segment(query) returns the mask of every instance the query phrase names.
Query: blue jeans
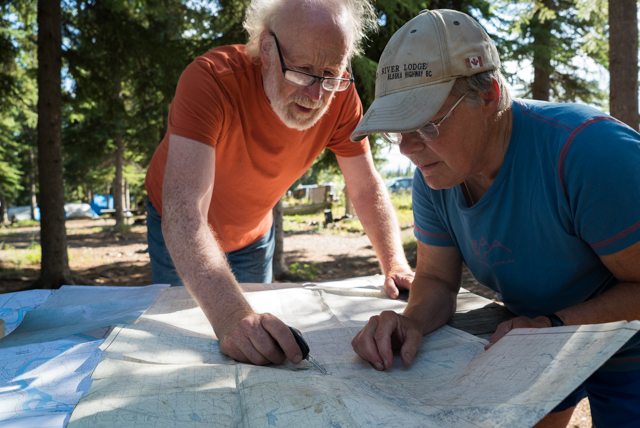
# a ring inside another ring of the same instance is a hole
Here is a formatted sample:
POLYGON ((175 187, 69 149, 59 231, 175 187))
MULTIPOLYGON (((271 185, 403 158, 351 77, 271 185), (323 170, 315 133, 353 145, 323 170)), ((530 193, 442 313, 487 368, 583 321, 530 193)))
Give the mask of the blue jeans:
MULTIPOLYGON (((248 246, 232 252, 225 253, 230 267, 238 282, 245 283, 272 283, 272 263, 275 246, 275 223, 266 235, 248 246)), ((165 243, 161 226, 162 218, 149 199, 147 199, 147 235, 153 282, 157 284, 169 284, 173 286, 180 286, 184 285, 177 272, 165 243)))
POLYGON ((599 428, 631 428, 640 426, 640 371, 610 372, 599 370, 593 374, 551 412, 563 411, 578 404, 583 398, 588 397, 592 416, 593 426, 599 428))

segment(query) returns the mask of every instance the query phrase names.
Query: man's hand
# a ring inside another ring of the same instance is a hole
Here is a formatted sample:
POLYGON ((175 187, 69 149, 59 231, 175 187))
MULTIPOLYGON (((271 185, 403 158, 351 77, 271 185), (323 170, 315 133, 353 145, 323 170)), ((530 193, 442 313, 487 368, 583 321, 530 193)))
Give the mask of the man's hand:
POLYGON ((361 357, 372 364, 378 370, 384 370, 391 367, 393 360, 393 350, 400 349, 400 355, 404 364, 410 364, 415 354, 423 336, 418 326, 413 320, 392 311, 384 311, 378 316, 371 317, 368 323, 354 338, 351 343, 356 353, 361 357))
POLYGON ((297 365, 302 359, 302 355, 293 335, 286 324, 271 314, 257 314, 252 312, 236 322, 232 321, 228 329, 223 327, 216 330, 222 352, 237 361, 259 365, 264 365, 272 363, 281 364, 287 359, 297 365))
POLYGON ((407 266, 392 269, 386 276, 384 288, 390 298, 395 299, 399 296, 399 289, 404 289, 409 290, 416 274, 407 266))
POLYGON ((485 350, 489 349, 494 344, 503 337, 510 331, 517 328, 543 328, 552 327, 551 321, 545 316, 540 316, 533 319, 523 316, 517 317, 499 324, 495 332, 491 337, 488 345, 485 346, 485 350))

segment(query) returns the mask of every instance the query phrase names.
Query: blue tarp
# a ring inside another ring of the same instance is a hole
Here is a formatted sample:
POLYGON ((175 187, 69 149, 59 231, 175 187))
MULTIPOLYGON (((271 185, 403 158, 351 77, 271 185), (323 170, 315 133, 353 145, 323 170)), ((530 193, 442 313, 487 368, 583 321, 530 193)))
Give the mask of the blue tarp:
POLYGON ((114 199, 110 194, 108 204, 105 195, 94 195, 93 201, 90 204, 92 208, 98 215, 102 215, 102 210, 114 209, 114 199))

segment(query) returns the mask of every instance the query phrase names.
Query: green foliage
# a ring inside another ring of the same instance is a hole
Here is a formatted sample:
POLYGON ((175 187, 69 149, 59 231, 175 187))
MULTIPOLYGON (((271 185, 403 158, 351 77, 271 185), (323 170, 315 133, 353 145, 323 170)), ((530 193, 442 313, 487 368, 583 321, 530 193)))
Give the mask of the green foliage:
MULTIPOLYGON (((124 177, 129 184, 132 198, 144 200, 144 169, 167 129, 168 111, 180 74, 195 57, 216 46, 246 42, 242 23, 249 0, 192 1, 172 0, 79 0, 75 2, 63 2, 63 127, 65 200, 84 200, 89 192, 104 193, 105 182, 113 182, 115 171, 115 135, 122 135, 124 143, 124 177)), ((375 74, 379 57, 390 38, 398 29, 424 9, 450 8, 469 13, 482 22, 492 22, 486 28, 494 33, 509 33, 507 39, 491 33, 504 59, 523 63, 547 58, 555 100, 599 103, 605 98, 594 81, 586 79, 582 64, 574 62, 575 57, 588 58, 607 67, 607 2, 603 0, 519 0, 492 4, 485 0, 377 0, 373 3, 381 25, 377 32, 368 34, 363 56, 352 60, 356 87, 366 111, 375 97, 375 74)), ((29 152, 35 150, 37 114, 36 57, 36 0, 0 0, 0 190, 10 204, 25 205, 29 204, 29 174, 34 167, 29 161, 29 152)), ((334 154, 326 149, 298 183, 334 182, 340 190, 343 180, 334 154)), ((383 146, 371 137, 370 146, 376 164, 381 164, 378 154, 383 146)))
POLYGON ((412 211, 412 195, 410 191, 397 191, 399 192, 394 192, 391 196, 392 203, 394 207, 397 211, 402 210, 407 210, 412 211))
POLYGON ((397 177, 412 177, 414 173, 412 165, 408 165, 408 166, 404 168, 399 165, 396 170, 388 170, 380 173, 384 180, 385 179, 389 179, 397 177))
POLYGON ((289 270, 292 274, 298 276, 302 278, 311 280, 317 276, 323 263, 313 263, 315 262, 301 264, 297 262, 290 264, 289 270))
MULTIPOLYGON (((591 104, 602 105, 606 97, 605 93, 598 88, 598 82, 594 79, 589 81, 585 59, 590 59, 601 65, 607 66, 606 11, 606 2, 599 0, 592 2, 581 0, 520 0, 516 2, 503 2, 504 7, 509 7, 514 13, 507 30, 515 36, 504 45, 504 60, 511 60, 521 63, 528 61, 540 72, 548 74, 550 79, 550 100, 565 102, 574 102, 578 100, 591 104)), ((530 98, 533 85, 513 75, 514 82, 521 84, 525 89, 521 96, 530 98)))
POLYGON ((76 199, 88 189, 102 193, 106 182, 113 182, 115 171, 115 139, 120 135, 124 141, 125 178, 136 201, 144 198, 144 165, 148 164, 155 149, 166 131, 169 107, 179 76, 192 59, 211 47, 212 30, 208 26, 211 11, 194 3, 189 8, 179 0, 143 0, 131 3, 121 0, 79 0, 76 7, 65 10, 65 35, 68 45, 64 53, 68 66, 68 77, 73 84, 66 98, 64 137, 65 149, 65 178, 71 186, 67 186, 68 197, 76 199))
POLYGON ((25 181, 30 168, 27 155, 29 148, 35 146, 35 128, 37 119, 35 111, 37 98, 35 76, 36 37, 33 33, 35 25, 35 1, 21 0, 14 2, 0 2, 0 82, 0 193, 4 194, 9 204, 17 198, 22 190, 28 187, 25 181))
POLYGON ((9 244, 7 244, 3 241, 4 242, 0 242, 0 251, 9 250, 15 250, 15 247, 9 244))
POLYGON ((404 238, 402 243, 405 253, 415 251, 417 250, 417 242, 416 238, 412 236, 409 236, 404 238))
POLYGON ((413 226, 412 196, 410 191, 400 191, 391 194, 391 200, 395 210, 399 225, 403 229, 413 226))

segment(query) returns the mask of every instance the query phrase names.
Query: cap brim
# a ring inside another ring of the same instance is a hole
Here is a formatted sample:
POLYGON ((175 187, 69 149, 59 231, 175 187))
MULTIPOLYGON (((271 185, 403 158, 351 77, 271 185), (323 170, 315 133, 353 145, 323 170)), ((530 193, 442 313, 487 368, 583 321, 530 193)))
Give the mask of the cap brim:
POLYGON ((455 78, 447 82, 410 89, 377 98, 372 104, 355 130, 349 138, 353 141, 362 141, 368 134, 386 132, 408 132, 419 128, 428 121, 439 111, 455 83, 455 78))

